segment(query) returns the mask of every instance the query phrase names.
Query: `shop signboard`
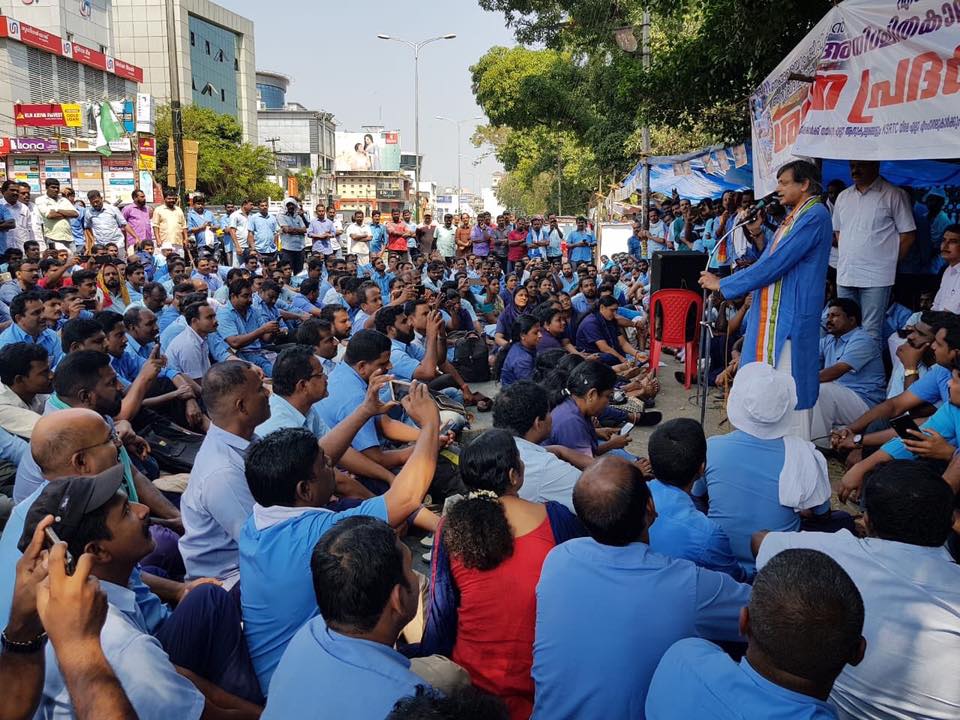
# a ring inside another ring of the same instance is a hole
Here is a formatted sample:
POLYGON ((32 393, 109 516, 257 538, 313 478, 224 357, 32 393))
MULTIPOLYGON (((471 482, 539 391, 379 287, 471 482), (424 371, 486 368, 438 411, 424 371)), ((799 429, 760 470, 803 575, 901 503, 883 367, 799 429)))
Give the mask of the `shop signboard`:
POLYGON ((118 201, 129 202, 136 183, 136 177, 133 158, 129 157, 123 158, 110 156, 102 159, 105 202, 114 203, 118 201))
POLYGON ((41 190, 39 161, 38 157, 24 156, 12 156, 9 160, 9 173, 14 181, 21 182, 25 182, 29 184, 33 194, 39 194, 41 190))
POLYGON ((70 159, 75 191, 78 197, 91 190, 103 191, 103 177, 100 155, 88 156, 82 156, 72 155, 70 159))
POLYGON ((64 155, 53 155, 40 158, 40 178, 41 184, 47 179, 57 179, 63 187, 72 183, 70 162, 68 157, 64 155))

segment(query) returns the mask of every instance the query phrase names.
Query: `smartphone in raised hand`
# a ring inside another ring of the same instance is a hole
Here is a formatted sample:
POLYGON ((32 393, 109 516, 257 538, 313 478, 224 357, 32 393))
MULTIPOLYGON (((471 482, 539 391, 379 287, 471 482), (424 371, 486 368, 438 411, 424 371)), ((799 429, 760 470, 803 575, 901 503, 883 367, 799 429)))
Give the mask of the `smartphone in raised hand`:
MULTIPOLYGON (((65 555, 66 569, 67 575, 73 575, 75 568, 75 560, 68 548, 65 555)), ((52 547, 61 541, 60 539, 52 527, 47 527, 45 530, 46 537, 49 542, 49 547, 52 547)))

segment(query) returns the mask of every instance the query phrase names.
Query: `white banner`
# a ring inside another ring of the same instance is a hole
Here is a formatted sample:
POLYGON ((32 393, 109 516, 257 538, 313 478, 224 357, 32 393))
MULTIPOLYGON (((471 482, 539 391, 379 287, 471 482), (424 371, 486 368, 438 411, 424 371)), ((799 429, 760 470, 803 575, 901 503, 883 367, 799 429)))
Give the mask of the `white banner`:
POLYGON ((849 0, 833 8, 751 97, 755 186, 760 195, 775 188, 775 170, 792 156, 846 159, 889 160, 947 158, 960 157, 960 0, 849 0), (816 78, 812 83, 801 78, 790 79, 791 73, 816 78))
POLYGON ((822 55, 826 33, 839 9, 834 7, 770 74, 752 95, 750 101, 754 187, 757 197, 764 196, 776 189, 776 171, 784 164, 795 158, 792 153, 800 128, 805 104, 810 92, 811 84, 802 79, 812 77, 816 71, 818 58, 822 55))

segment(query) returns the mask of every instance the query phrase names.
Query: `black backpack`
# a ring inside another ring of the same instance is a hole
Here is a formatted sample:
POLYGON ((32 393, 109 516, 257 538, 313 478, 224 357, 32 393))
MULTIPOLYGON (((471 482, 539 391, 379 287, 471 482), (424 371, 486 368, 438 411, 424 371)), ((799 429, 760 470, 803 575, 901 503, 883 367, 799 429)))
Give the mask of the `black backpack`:
POLYGON ((490 381, 491 377, 487 346, 483 338, 475 333, 468 333, 454 341, 454 351, 452 363, 466 383, 478 383, 490 381))

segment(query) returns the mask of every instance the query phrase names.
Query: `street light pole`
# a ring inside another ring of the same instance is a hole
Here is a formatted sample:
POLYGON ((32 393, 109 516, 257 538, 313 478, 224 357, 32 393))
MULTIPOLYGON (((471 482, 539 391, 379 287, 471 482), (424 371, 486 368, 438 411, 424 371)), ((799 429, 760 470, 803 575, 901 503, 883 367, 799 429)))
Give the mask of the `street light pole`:
POLYGON ((170 86, 171 125, 174 162, 174 174, 177 195, 184 212, 187 208, 186 199, 184 158, 183 147, 183 132, 179 74, 179 62, 176 37, 177 29, 173 0, 166 0, 165 4, 169 78, 170 86))
POLYGON ((461 162, 462 158, 461 145, 461 124, 468 122, 483 119, 482 115, 460 120, 456 120, 443 116, 435 116, 439 120, 449 122, 455 125, 457 130, 457 198, 458 196, 457 211, 459 215, 462 211, 461 206, 462 178, 461 173, 461 162))
POLYGON ((383 40, 391 40, 405 44, 414 51, 415 113, 415 191, 414 195, 415 201, 415 220, 419 225, 420 219, 420 209, 419 196, 420 174, 419 129, 419 52, 421 48, 430 43, 441 40, 451 40, 457 36, 453 33, 449 33, 444 35, 430 38, 417 42, 394 37, 384 34, 378 34, 377 38, 383 40))

